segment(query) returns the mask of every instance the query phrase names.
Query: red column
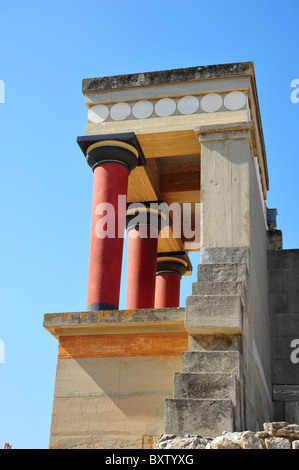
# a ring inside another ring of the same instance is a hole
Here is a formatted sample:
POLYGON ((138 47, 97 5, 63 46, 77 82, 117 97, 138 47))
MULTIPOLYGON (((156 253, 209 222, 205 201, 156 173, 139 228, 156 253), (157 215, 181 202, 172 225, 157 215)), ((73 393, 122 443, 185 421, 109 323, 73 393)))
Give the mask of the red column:
POLYGON ((127 213, 128 247, 127 287, 126 305, 126 309, 132 309, 153 308, 155 299, 155 289, 156 265, 159 230, 160 232, 161 213, 155 215, 158 215, 154 224, 150 219, 151 211, 147 204, 143 204, 139 209, 135 209, 140 213, 143 211, 144 216, 143 221, 136 226, 131 216, 127 213))
POLYGON ((192 267, 189 258, 185 252, 175 252, 171 253, 159 253, 157 259, 155 297, 154 308, 162 308, 179 307, 180 299, 180 286, 181 276, 192 270, 192 267))
POLYGON ((179 274, 168 272, 164 273, 158 273, 156 277, 155 299, 154 308, 162 308, 179 307, 180 301, 180 287, 181 277, 179 274))
POLYGON ((94 178, 92 212, 89 270, 87 304, 87 310, 111 310, 118 309, 120 288, 123 247, 123 239, 125 227, 126 201, 129 173, 137 164, 137 158, 138 154, 134 147, 118 141, 103 141, 92 144, 86 151, 87 161, 94 171, 94 178), (122 207, 119 209, 119 196, 122 196, 122 207))

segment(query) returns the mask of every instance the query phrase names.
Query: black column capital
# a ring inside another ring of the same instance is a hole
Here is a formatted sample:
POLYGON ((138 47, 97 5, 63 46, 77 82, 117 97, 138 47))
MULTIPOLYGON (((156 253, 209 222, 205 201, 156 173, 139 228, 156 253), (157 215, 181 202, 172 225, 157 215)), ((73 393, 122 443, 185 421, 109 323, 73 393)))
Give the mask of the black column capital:
POLYGON ((166 252, 158 253, 157 258, 157 269, 156 273, 157 275, 165 273, 170 273, 175 274, 181 277, 187 273, 192 271, 192 265, 190 260, 186 252, 182 251, 178 252, 166 252))
POLYGON ((162 201, 148 201, 144 202, 131 203, 127 204, 126 221, 126 227, 129 232, 130 229, 137 228, 143 226, 152 227, 156 229, 160 232, 161 228, 169 224, 169 219, 167 211, 166 206, 162 201))
POLYGON ((83 136, 77 138, 77 142, 85 156, 88 164, 93 170, 100 164, 109 163, 114 163, 126 166, 130 172, 137 166, 144 166, 146 162, 137 139, 134 133, 128 133, 126 134, 117 134, 101 135, 83 136))

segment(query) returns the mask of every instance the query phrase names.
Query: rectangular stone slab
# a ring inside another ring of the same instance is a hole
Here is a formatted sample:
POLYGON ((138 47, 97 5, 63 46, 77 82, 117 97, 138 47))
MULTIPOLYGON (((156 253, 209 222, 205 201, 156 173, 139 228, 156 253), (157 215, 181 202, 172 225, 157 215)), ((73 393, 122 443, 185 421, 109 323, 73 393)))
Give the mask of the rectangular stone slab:
POLYGON ((165 433, 170 434, 176 434, 187 433, 193 435, 200 435, 206 437, 215 437, 219 435, 224 431, 234 432, 234 414, 232 400, 214 400, 204 399, 200 400, 194 399, 165 399, 165 433))

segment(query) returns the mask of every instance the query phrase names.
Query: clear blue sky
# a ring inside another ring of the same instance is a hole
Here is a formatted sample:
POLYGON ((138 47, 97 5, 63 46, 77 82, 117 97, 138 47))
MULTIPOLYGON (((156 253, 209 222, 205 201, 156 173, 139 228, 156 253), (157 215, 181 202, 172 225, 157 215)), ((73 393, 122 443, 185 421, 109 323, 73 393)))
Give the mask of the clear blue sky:
MULTIPOLYGON (((92 191, 92 174, 76 142, 77 136, 84 134, 87 114, 81 89, 81 79, 86 78, 224 63, 253 61, 255 70, 268 163, 270 183, 267 205, 278 209, 278 226, 283 232, 285 248, 299 248, 298 191, 299 157, 298 153, 299 105, 291 102, 291 80, 299 78, 298 35, 299 2, 295 0, 205 0, 125 0, 52 0, 2 1, 0 5, 0 78, 5 84, 5 103, 0 104, 0 189, 1 193, 0 224, 0 280, 1 292, 0 339, 5 343, 5 363, 0 364, 0 449, 7 440, 16 448, 48 448, 58 342, 42 327, 44 313, 85 310, 86 301, 92 191)), ((191 279, 187 278, 182 285, 182 299, 191 293, 191 279)), ((124 309, 124 285, 120 305, 124 309)), ((199 259, 192 257, 195 267, 199 259)))

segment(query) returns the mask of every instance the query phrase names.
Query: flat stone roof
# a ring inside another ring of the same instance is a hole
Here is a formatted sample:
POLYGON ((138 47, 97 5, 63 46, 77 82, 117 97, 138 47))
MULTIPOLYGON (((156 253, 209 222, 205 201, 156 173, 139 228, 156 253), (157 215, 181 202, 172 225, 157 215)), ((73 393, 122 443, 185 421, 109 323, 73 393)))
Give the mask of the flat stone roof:
POLYGON ((93 311, 55 313, 49 314, 45 314, 43 325, 50 333, 56 337, 67 335, 90 334, 100 334, 153 332, 180 332, 185 331, 185 308, 179 307, 177 308, 145 309, 129 310, 93 311))
POLYGON ((157 85, 165 83, 171 83, 184 81, 203 80, 249 75, 254 75, 253 62, 236 63, 200 66, 176 69, 132 74, 111 76, 107 77, 89 78, 82 80, 82 93, 111 89, 134 87, 152 85, 157 85))

